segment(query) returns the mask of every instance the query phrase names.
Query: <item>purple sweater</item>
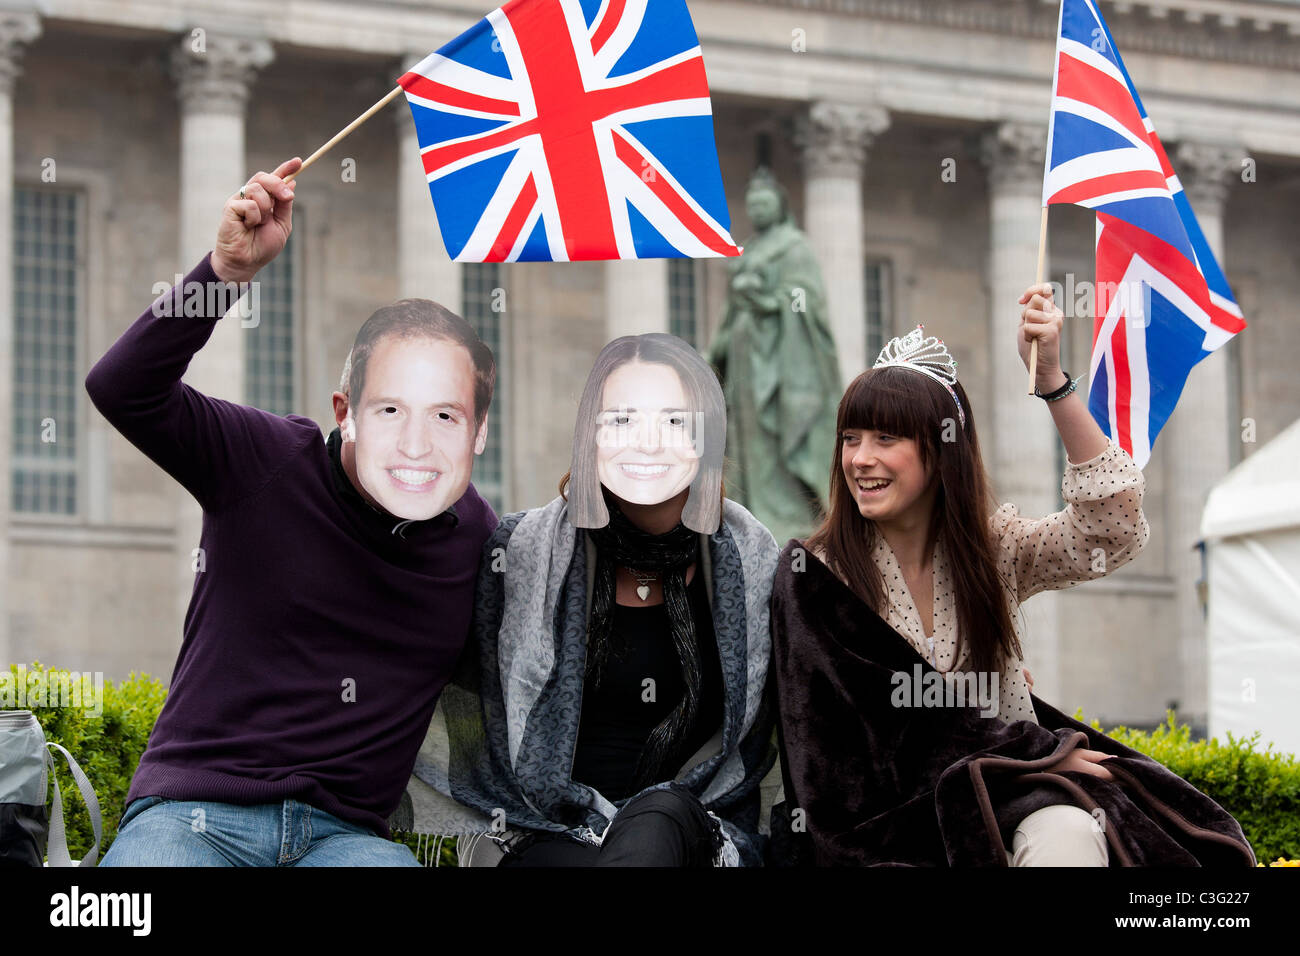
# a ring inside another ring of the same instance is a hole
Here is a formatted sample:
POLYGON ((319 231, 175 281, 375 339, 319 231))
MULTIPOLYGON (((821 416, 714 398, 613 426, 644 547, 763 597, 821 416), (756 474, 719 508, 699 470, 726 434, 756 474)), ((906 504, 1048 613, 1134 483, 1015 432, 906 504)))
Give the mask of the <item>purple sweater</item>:
MULTIPOLYGON (((341 469, 337 431, 325 442, 315 421, 296 415, 284 417, 203 395, 181 381, 191 358, 208 340, 220 314, 187 317, 179 286, 146 310, 89 372, 85 386, 96 407, 125 437, 193 494, 202 507, 203 570, 197 572, 170 691, 130 787, 127 802, 145 796, 255 804, 294 798, 386 836, 438 697, 467 639, 480 548, 496 524, 496 514, 471 485, 453 508, 429 520, 406 522, 366 504, 341 469)), ((206 256, 184 282, 218 282, 206 256)))

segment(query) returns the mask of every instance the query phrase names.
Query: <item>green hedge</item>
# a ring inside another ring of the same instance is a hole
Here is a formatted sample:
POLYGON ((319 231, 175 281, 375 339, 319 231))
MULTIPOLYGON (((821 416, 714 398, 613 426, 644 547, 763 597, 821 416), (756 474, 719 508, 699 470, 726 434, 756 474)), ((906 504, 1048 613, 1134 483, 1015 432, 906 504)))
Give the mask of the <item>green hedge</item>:
MULTIPOLYGON (((1119 726, 1106 733, 1121 743, 1152 757, 1218 802, 1239 821, 1261 864, 1281 858, 1300 859, 1300 761, 1291 755, 1273 751, 1271 744, 1261 750, 1259 733, 1243 739, 1227 734, 1227 742, 1192 740, 1190 726, 1177 724, 1172 711, 1165 724, 1150 733, 1119 726)), ((159 681, 147 675, 134 674, 120 683, 105 682, 102 715, 94 716, 84 709, 57 706, 29 707, 41 722, 47 739, 62 744, 77 758, 95 788, 103 811, 104 837, 101 853, 111 844, 132 777, 167 693, 159 681)), ((72 857, 80 858, 93 843, 89 819, 65 763, 56 771, 63 794, 72 857)), ((30 688, 54 679, 61 672, 36 663, 26 668, 30 688)), ((427 838, 401 832, 394 837, 424 858, 432 851, 427 838)), ((455 865, 454 840, 443 840, 440 856, 442 865, 455 865)), ((17 681, 18 666, 10 665, 12 680, 17 681)))
MULTIPOLYGON (((129 785, 166 695, 166 690, 158 679, 133 673, 117 685, 104 681, 102 714, 95 716, 83 707, 59 706, 27 706, 19 709, 31 710, 40 722, 47 740, 63 745, 80 764, 94 788, 102 810, 104 835, 100 857, 115 836, 129 785)), ((64 758, 54 753, 57 780, 62 791, 70 854, 78 860, 94 845, 90 819, 64 758)), ((34 663, 26 668, 25 678, 28 698, 54 703, 62 698, 51 692, 60 673, 66 681, 68 673, 34 663)), ((13 683, 19 679, 18 665, 10 665, 13 683)))
MULTIPOLYGON (((1122 744, 1150 756, 1212 798, 1238 820, 1260 863, 1269 863, 1279 858, 1300 859, 1300 763, 1295 756, 1273 751, 1271 743, 1261 749, 1261 733, 1241 739, 1228 732, 1226 744, 1214 739, 1192 741, 1190 726, 1177 724, 1174 712, 1169 711, 1165 723, 1149 733, 1120 726, 1103 732, 1122 744)), ((1091 727, 1101 731, 1100 723, 1093 720, 1091 727)))

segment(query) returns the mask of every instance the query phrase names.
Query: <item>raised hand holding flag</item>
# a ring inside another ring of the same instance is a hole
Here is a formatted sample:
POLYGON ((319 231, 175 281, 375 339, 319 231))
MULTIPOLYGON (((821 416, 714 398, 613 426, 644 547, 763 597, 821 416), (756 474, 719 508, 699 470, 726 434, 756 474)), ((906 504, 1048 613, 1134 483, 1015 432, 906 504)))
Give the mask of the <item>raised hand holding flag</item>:
POLYGON ((1089 398, 1089 409, 1101 428, 1142 466, 1149 460, 1153 441, 1173 409, 1192 367, 1246 326, 1244 320, 1094 1, 1062 0, 1043 192, 1044 209, 1052 203, 1079 204, 1097 213, 1096 302, 1089 398))
POLYGON ((742 252, 733 241, 714 139, 709 91, 698 40, 684 0, 511 0, 401 76, 397 86, 313 153, 288 182, 402 92, 407 95, 445 246, 456 261, 544 261, 737 256, 742 252))

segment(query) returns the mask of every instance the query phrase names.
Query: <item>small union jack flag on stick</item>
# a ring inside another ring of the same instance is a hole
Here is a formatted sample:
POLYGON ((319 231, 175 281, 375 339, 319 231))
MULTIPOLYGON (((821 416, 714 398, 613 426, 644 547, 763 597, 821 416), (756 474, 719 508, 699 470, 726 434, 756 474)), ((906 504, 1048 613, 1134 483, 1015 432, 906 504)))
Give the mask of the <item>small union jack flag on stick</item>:
POLYGON ((733 242, 713 132, 710 96, 699 43, 684 0, 511 0, 404 74, 393 89, 314 152, 286 181, 292 180, 392 100, 406 92, 446 249, 456 261, 559 261, 740 256, 742 250, 733 242))
POLYGON ((1201 229, 1094 0, 1062 0, 1043 193, 1044 221, 1048 204, 1067 203, 1094 209, 1097 219, 1095 319, 1088 408, 1103 429, 1141 466, 1148 462, 1155 437, 1172 412, 1192 368, 1246 326, 1225 277, 1201 229))
POLYGON ((740 255, 732 237, 714 140, 709 89, 697 37, 684 0, 512 0, 414 67, 398 80, 412 111, 424 165, 447 251, 456 261, 559 261, 740 255))

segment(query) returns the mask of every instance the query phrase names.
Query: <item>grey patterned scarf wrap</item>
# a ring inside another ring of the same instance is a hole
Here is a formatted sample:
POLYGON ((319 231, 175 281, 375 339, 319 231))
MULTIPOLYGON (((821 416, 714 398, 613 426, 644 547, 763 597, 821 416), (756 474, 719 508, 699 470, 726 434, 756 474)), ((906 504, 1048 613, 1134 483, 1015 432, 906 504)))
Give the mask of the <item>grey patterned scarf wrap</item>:
MULTIPOLYGON (((470 637, 454 676, 442 692, 409 784, 416 833, 447 835, 482 834, 494 839, 522 830, 550 831, 598 845, 621 806, 570 776, 577 740, 585 669, 587 622, 590 607, 587 536, 569 523, 565 500, 557 498, 546 507, 505 516, 483 548, 470 637)), ((724 840, 718 864, 759 865, 762 848, 758 832, 759 782, 774 763, 774 709, 768 670, 770 652, 769 601, 779 550, 770 532, 744 508, 727 499, 718 531, 707 537, 706 560, 700 565, 712 592, 712 613, 724 684, 724 719, 720 733, 685 765, 677 777, 720 822, 724 840)), ((668 786, 666 779, 645 790, 668 786)))

